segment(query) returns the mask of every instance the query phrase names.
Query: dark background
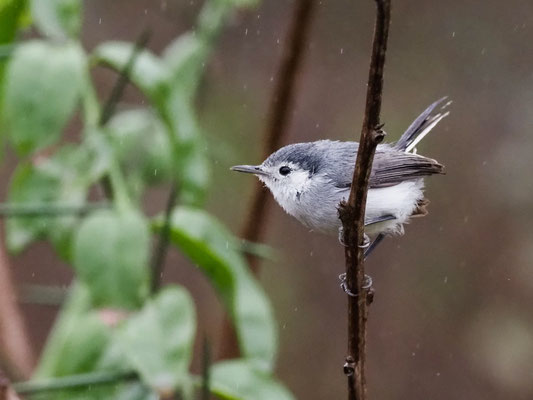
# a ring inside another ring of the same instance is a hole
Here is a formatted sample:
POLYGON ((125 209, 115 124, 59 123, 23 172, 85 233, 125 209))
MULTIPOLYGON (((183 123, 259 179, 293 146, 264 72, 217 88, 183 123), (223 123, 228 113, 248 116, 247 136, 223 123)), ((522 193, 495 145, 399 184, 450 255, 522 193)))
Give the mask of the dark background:
MULTIPOLYGON (((382 117, 389 140, 395 140, 426 105, 447 94, 453 101, 450 114, 418 147, 419 152, 443 162, 448 174, 427 179, 427 193, 431 201, 429 217, 412 221, 403 237, 387 239, 366 264, 377 294, 370 310, 368 334, 368 376, 371 399, 533 399, 533 207, 533 112, 533 3, 528 0, 447 1, 393 0, 393 16, 386 66, 382 117)), ((212 161, 213 185, 207 207, 238 234, 253 190, 252 177, 229 172, 229 165, 261 162, 261 146, 268 104, 293 2, 268 0, 257 8, 236 14, 224 30, 206 71, 198 103, 212 161)), ((278 260, 264 262, 260 279, 273 302, 280 329, 280 352, 277 373, 299 399, 344 399, 346 388, 342 367, 346 346, 346 297, 339 288, 337 276, 344 268, 343 250, 336 239, 308 231, 276 206, 269 215, 266 242, 277 251, 278 260)), ((318 0, 286 143, 327 138, 352 140, 359 136, 364 103, 374 11, 372 0, 318 0)), ((162 1, 93 0, 85 2, 83 41, 89 51, 102 41, 117 39, 134 41, 145 25, 153 29, 150 48, 157 53, 179 34, 191 28, 202 2, 174 0, 162 1)), ((164 279, 185 284, 197 300, 201 333, 210 337, 218 350, 223 311, 206 279, 177 253, 170 254, 164 279)), ((72 276, 70 268, 59 261, 47 244, 37 244, 20 256, 9 259, 18 286, 24 283, 67 284, 72 276)), ((52 306, 23 305, 35 351, 41 350, 57 310, 52 306)), ((163 208, 165 188, 159 188, 146 195, 146 208, 152 213, 163 208)), ((108 93, 116 75, 100 69, 94 74, 102 95, 108 93)), ((3 197, 15 160, 8 154, 8 165, 1 170, 3 197)), ((129 89, 124 99, 129 102, 142 102, 136 89, 129 89)))

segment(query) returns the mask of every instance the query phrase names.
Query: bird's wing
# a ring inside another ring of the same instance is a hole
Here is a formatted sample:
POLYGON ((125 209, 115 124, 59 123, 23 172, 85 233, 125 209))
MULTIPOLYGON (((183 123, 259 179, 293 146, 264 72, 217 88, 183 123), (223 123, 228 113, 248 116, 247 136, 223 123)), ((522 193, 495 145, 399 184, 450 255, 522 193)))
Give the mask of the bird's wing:
POLYGON ((379 151, 379 148, 375 155, 373 166, 370 178, 370 187, 373 188, 392 186, 405 181, 435 174, 439 174, 444 172, 444 167, 435 160, 419 155, 393 150, 379 151))
MULTIPOLYGON (((373 166, 370 178, 370 188, 376 188, 392 186, 402 182, 434 174, 443 173, 444 167, 435 160, 422 156, 397 150, 387 145, 380 145, 377 149, 373 162, 373 166)), ((339 157, 338 161, 342 164, 338 166, 330 176, 338 188, 350 188, 353 175, 355 160, 355 156, 339 157)), ((357 147, 355 146, 349 150, 356 152, 357 147)))

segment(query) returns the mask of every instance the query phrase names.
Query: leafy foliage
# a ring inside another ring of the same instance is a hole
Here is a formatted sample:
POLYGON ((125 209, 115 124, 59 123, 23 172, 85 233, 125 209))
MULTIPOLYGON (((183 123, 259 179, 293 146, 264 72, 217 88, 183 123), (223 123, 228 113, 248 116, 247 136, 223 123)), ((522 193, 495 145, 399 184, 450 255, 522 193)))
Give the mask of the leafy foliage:
POLYGON ((147 267, 149 256, 149 238, 148 225, 143 216, 134 211, 126 211, 104 210, 96 213, 85 219, 77 231, 74 243, 73 264, 79 278, 90 289, 93 304, 98 307, 109 307, 130 309, 139 307, 147 297, 149 286, 149 271, 147 267))
POLYGON ((57 44, 38 40, 27 42, 17 47, 7 68, 4 98, 5 104, 3 114, 11 142, 20 155, 26 155, 44 147, 51 145, 57 142, 65 125, 72 116, 83 85, 83 74, 85 66, 85 58, 82 50, 76 44, 57 44))
POLYGON ((212 366, 212 393, 226 399, 292 399, 291 395, 271 375, 277 351, 277 328, 269 300, 248 269, 237 239, 213 216, 201 208, 209 188, 209 167, 206 142, 195 109, 196 92, 218 34, 235 7, 255 5, 257 0, 207 0, 200 11, 195 29, 177 38, 159 56, 147 50, 137 51, 134 44, 125 42, 105 42, 87 56, 78 38, 81 29, 83 3, 79 0, 33 0, 17 2, 6 0, 0 3, 0 44, 13 42, 28 8, 35 27, 45 38, 19 42, 8 54, 3 84, 0 58, 0 113, 3 132, 21 160, 12 177, 7 198, 11 206, 67 207, 83 207, 97 185, 106 189, 109 208, 76 214, 13 216, 6 223, 6 240, 10 251, 19 253, 39 239, 49 241, 60 256, 74 267, 75 281, 44 349, 35 377, 41 379, 97 372, 134 371, 138 380, 90 389, 65 389, 42 397, 53 399, 153 399, 178 393, 185 399, 190 399, 201 380, 190 373, 196 330, 196 314, 193 300, 184 287, 172 285, 150 293, 151 282, 152 234, 159 235, 165 222, 160 217, 150 221, 143 212, 141 202, 146 189, 155 184, 178 184, 180 206, 171 211, 169 222, 170 241, 200 269, 215 289, 232 320, 236 330, 242 358, 212 366), (101 123, 101 107, 89 71, 96 66, 107 66, 121 73, 130 65, 129 78, 148 100, 148 106, 124 107, 105 124, 101 123), (64 144, 63 135, 66 127, 78 113, 83 127, 76 143, 64 144))
POLYGON ((171 240, 196 264, 205 272, 222 297, 233 319, 244 356, 255 363, 256 368, 271 369, 276 354, 277 342, 277 335, 274 329, 275 323, 269 303, 265 295, 251 275, 247 268, 243 257, 237 249, 238 245, 237 240, 213 217, 204 211, 187 207, 180 207, 175 210, 171 218, 171 240))

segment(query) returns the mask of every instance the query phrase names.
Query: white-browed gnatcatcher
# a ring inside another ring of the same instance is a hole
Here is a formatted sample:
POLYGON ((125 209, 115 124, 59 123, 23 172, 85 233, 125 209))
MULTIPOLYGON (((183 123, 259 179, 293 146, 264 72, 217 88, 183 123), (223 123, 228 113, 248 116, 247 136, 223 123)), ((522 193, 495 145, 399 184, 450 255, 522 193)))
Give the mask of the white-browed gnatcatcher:
MULTIPOLYGON (((312 142, 293 144, 284 147, 273 153, 260 166, 241 165, 230 168, 235 171, 255 174, 270 190, 278 203, 285 211, 313 230, 330 233, 338 233, 341 226, 341 222, 338 215, 338 206, 342 200, 348 200, 358 147, 358 143, 326 140, 312 142)), ((377 146, 370 178, 365 217, 365 234, 378 235, 380 241, 385 234, 403 234, 403 225, 413 216, 424 216, 427 212, 425 208, 428 202, 423 195, 423 177, 443 173, 443 166, 435 160, 416 154, 415 147, 440 120, 447 116, 449 112, 433 114, 434 109, 445 100, 441 99, 428 107, 409 127, 395 144, 381 144, 377 146)))

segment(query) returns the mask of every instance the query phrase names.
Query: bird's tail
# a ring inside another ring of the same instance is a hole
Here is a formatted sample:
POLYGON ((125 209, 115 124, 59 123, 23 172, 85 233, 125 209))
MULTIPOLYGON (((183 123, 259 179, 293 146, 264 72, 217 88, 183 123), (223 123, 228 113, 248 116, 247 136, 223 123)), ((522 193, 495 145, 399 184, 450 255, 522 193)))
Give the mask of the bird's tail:
MULTIPOLYGON (((399 150, 407 152, 411 152, 420 141, 445 117, 449 114, 449 111, 445 112, 440 112, 433 115, 432 113, 437 106, 447 99, 447 97, 443 97, 432 104, 418 117, 417 117, 407 129, 395 145, 394 147, 399 150)), ((448 101, 441 109, 442 110, 452 102, 448 101)))

